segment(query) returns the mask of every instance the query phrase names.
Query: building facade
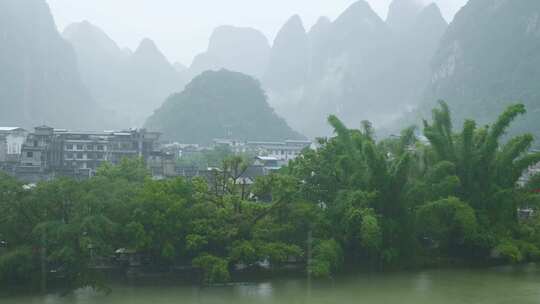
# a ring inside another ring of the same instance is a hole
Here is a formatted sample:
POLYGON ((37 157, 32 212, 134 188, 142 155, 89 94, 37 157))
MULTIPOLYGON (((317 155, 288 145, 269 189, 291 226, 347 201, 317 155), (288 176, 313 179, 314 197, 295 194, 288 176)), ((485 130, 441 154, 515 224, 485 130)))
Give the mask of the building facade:
POLYGON ((304 149, 311 147, 312 143, 311 141, 287 140, 283 142, 256 142, 252 141, 247 143, 248 150, 254 151, 256 155, 269 157, 278 159, 281 162, 287 163, 288 161, 293 160, 299 156, 304 149))
POLYGON ((21 149, 27 137, 28 133, 25 129, 18 127, 0 127, 0 162, 13 162, 15 163, 19 161, 21 153, 21 149))
POLYGON ((124 158, 139 157, 148 160, 156 150, 160 134, 155 132, 149 132, 143 129, 139 130, 92 132, 78 132, 52 128, 47 126, 35 127, 34 132, 29 134, 21 148, 21 159, 16 173, 21 176, 34 174, 41 175, 56 174, 78 177, 89 177, 93 175, 98 167, 105 162, 117 164, 124 158))
POLYGON ((244 153, 251 153, 257 156, 265 156, 278 159, 282 163, 286 163, 291 160, 293 160, 300 155, 303 150, 312 146, 312 142, 304 140, 288 140, 281 142, 273 142, 253 141, 241 142, 243 141, 224 139, 214 139, 214 147, 228 147, 232 152, 237 154, 244 153))

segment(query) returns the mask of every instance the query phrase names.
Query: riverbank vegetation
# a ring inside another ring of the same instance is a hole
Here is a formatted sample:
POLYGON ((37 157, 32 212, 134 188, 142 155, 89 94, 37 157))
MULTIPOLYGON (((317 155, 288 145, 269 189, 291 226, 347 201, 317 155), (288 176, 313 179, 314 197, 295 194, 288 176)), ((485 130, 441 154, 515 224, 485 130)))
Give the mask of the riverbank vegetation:
POLYGON ((258 180, 246 196, 237 176, 247 165, 242 157, 228 157, 212 179, 186 179, 152 180, 142 161, 125 159, 119 166, 104 165, 92 179, 81 181, 58 179, 29 187, 7 176, 0 177, 0 279, 4 287, 10 284, 38 286, 56 273, 70 290, 83 286, 104 287, 97 265, 121 250, 140 253, 148 264, 165 269, 189 265, 201 270, 204 283, 227 282, 236 265, 253 266, 266 262, 274 269, 293 261, 313 276, 326 277, 344 270, 344 265, 367 265, 375 270, 425 264, 434 259, 452 259, 477 263, 495 260, 518 263, 540 258, 540 218, 536 212, 521 220, 517 210, 538 208, 540 199, 537 189, 538 177, 523 187, 516 184, 528 166, 540 162, 540 153, 529 153, 534 138, 527 134, 503 140, 503 136, 513 120, 526 111, 522 105, 510 106, 493 125, 480 127, 470 119, 458 131, 452 127, 449 108, 442 102, 423 127, 424 140, 418 139, 415 128, 405 129, 400 136, 376 141, 371 124, 363 121, 361 129, 349 129, 333 116, 328 119, 335 131, 335 137, 320 139, 318 150, 308 150, 282 170, 258 180))

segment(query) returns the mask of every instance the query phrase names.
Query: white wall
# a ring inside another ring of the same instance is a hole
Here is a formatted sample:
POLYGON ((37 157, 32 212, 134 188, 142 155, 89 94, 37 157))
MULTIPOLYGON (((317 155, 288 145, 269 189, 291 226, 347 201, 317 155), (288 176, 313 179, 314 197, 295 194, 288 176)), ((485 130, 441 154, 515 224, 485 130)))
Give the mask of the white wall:
POLYGON ((11 134, 6 137, 7 149, 7 154, 14 155, 19 155, 21 152, 21 148, 27 137, 23 135, 11 134))

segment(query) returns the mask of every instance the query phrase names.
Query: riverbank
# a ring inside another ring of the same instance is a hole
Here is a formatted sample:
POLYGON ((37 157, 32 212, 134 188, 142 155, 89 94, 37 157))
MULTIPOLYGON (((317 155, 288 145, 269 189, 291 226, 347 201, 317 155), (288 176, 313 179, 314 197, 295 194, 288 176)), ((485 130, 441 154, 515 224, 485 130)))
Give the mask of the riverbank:
MULTIPOLYGON (((124 269, 116 268, 100 269, 99 277, 105 288, 100 290, 92 290, 93 293, 105 295, 118 292, 127 287, 138 288, 152 287, 160 288, 190 287, 195 289, 218 288, 224 288, 238 286, 249 286, 255 284, 262 284, 266 282, 295 281, 308 281, 314 284, 329 282, 338 282, 344 278, 365 277, 374 277, 381 278, 386 276, 390 277, 421 273, 447 273, 460 272, 481 273, 493 271, 498 272, 537 272, 540 277, 540 265, 536 263, 512 264, 496 263, 492 260, 481 263, 466 262, 462 260, 441 258, 432 260, 422 266, 380 269, 375 266, 359 265, 346 267, 338 274, 325 279, 317 278, 309 278, 304 267, 282 267, 278 269, 264 268, 251 268, 242 270, 232 271, 230 282, 224 283, 207 284, 203 283, 201 270, 193 269, 170 269, 169 271, 131 268, 124 269)), ((59 295, 63 297, 69 297, 83 290, 91 291, 91 288, 85 288, 74 291, 68 289, 66 282, 60 276, 49 281, 46 292, 39 291, 36 283, 33 287, 20 285, 0 286, 0 300, 20 296, 25 294, 36 296, 47 294, 59 295)))
POLYGON ((208 287, 185 284, 172 280, 144 280, 115 282, 112 287, 114 291, 109 295, 104 295, 88 289, 81 289, 63 298, 55 293, 42 296, 12 296, 0 298, 1 304, 122 304, 126 303, 135 304, 149 303, 156 304, 184 303, 209 304, 233 303, 237 304, 258 303, 278 304, 307 303, 314 304, 330 303, 351 304, 356 303, 385 304, 389 303, 412 304, 441 304, 470 303, 481 304, 518 303, 522 304, 537 303, 540 298, 540 289, 538 285, 540 277, 540 268, 536 263, 527 265, 490 267, 483 269, 445 269, 383 273, 377 272, 338 275, 332 279, 314 280, 292 276, 273 279, 262 279, 208 287))
POLYGON ((0 210, 2 214, 0 244, 6 250, 0 256, 0 284, 42 285, 51 272, 61 277, 67 290, 104 285, 94 267, 98 265, 111 266, 111 258, 119 266, 146 266, 170 269, 178 265, 200 269, 203 276, 194 279, 208 285, 230 282, 236 265, 252 265, 263 263, 274 267, 291 262, 302 262, 303 270, 319 278, 334 277, 354 265, 366 263, 377 271, 407 266, 454 265, 457 258, 482 265, 493 258, 509 263, 522 263, 540 259, 540 198, 536 184, 518 185, 520 175, 530 166, 540 161, 540 153, 527 154, 531 137, 526 134, 504 142, 502 136, 512 120, 525 112, 524 105, 510 106, 490 128, 476 130, 472 121, 465 130, 452 131, 450 109, 443 102, 434 112, 433 120, 426 122, 423 133, 429 142, 418 140, 413 129, 404 130, 403 136, 376 141, 368 123, 361 129, 349 129, 335 116, 328 118, 336 136, 321 141, 317 150, 306 151, 282 170, 258 179, 248 187, 239 174, 249 164, 239 156, 227 158, 211 178, 153 180, 143 161, 125 158, 118 166, 103 165, 93 178, 83 181, 56 179, 29 188, 8 176, 0 176, 0 210), (474 162, 462 162, 474 155, 474 162), (530 210, 524 217, 519 210, 530 210))

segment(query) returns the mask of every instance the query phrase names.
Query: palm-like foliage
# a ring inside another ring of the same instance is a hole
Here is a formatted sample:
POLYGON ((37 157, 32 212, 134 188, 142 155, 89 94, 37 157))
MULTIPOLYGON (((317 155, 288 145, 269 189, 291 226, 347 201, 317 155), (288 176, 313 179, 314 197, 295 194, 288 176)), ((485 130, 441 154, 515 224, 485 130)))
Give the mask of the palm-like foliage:
POLYGON ((267 258, 274 265, 280 265, 292 257, 303 259, 309 251, 305 240, 314 237, 312 260, 307 266, 312 275, 327 275, 340 269, 343 263, 365 263, 371 266, 405 265, 420 253, 436 257, 487 258, 493 250, 515 261, 540 257, 540 220, 516 221, 518 205, 539 206, 540 196, 528 190, 538 189, 539 178, 535 178, 527 188, 520 189, 515 183, 526 168, 540 160, 540 153, 528 154, 534 138, 527 134, 503 141, 505 133, 512 121, 526 111, 522 105, 511 106, 492 126, 480 127, 472 120, 466 121, 459 132, 454 133, 449 109, 443 102, 433 113, 433 122, 424 122, 424 132, 430 143, 426 145, 416 138, 414 128, 405 129, 400 136, 377 141, 370 122, 362 122, 360 129, 348 129, 335 115, 328 118, 336 136, 319 140, 319 149, 307 151, 278 173, 259 179, 249 192, 240 179, 246 167, 241 158, 228 158, 214 179, 175 180, 157 181, 150 179, 144 164, 140 160, 122 162, 119 166, 103 166, 95 177, 87 181, 55 180, 27 189, 13 179, 0 175, 0 239, 8 243, 7 253, 0 252, 0 279, 28 281, 39 272, 41 256, 53 267, 60 269, 73 288, 89 285, 100 286, 91 266, 97 256, 108 257, 114 248, 130 248, 143 253, 156 265, 191 264, 202 268, 207 282, 228 280, 228 267, 236 263, 248 265, 267 258), (266 198, 270 203, 251 202, 249 193, 266 198))
POLYGON ((518 104, 509 107, 498 119, 493 125, 478 129, 474 121, 469 120, 464 123, 462 131, 457 134, 452 133, 452 129, 450 112, 446 104, 441 101, 440 108, 433 111, 433 123, 424 122, 424 132, 437 156, 437 161, 449 161, 456 165, 457 173, 462 185, 459 195, 466 201, 470 202, 476 209, 491 209, 490 203, 499 192, 514 186, 526 168, 540 161, 540 153, 528 153, 534 140, 531 134, 527 134, 510 139, 505 144, 501 144, 503 137, 513 121, 520 115, 525 113, 524 105, 518 104))
POLYGON ((377 144, 371 123, 364 121, 360 130, 348 129, 336 116, 330 116, 328 120, 335 133, 333 138, 320 140, 321 147, 315 152, 306 153, 299 159, 290 165, 290 170, 300 179, 304 181, 303 185, 307 198, 313 200, 311 189, 326 189, 314 200, 325 204, 333 227, 337 227, 333 233, 334 238, 347 245, 348 258, 362 256, 359 252, 368 252, 379 256, 386 255, 395 258, 401 251, 399 239, 403 239, 404 227, 407 223, 408 214, 403 193, 408 180, 410 164, 412 159, 408 147, 416 142, 413 128, 406 130, 401 138, 384 144, 377 144), (395 254, 384 254, 391 251, 395 254))

